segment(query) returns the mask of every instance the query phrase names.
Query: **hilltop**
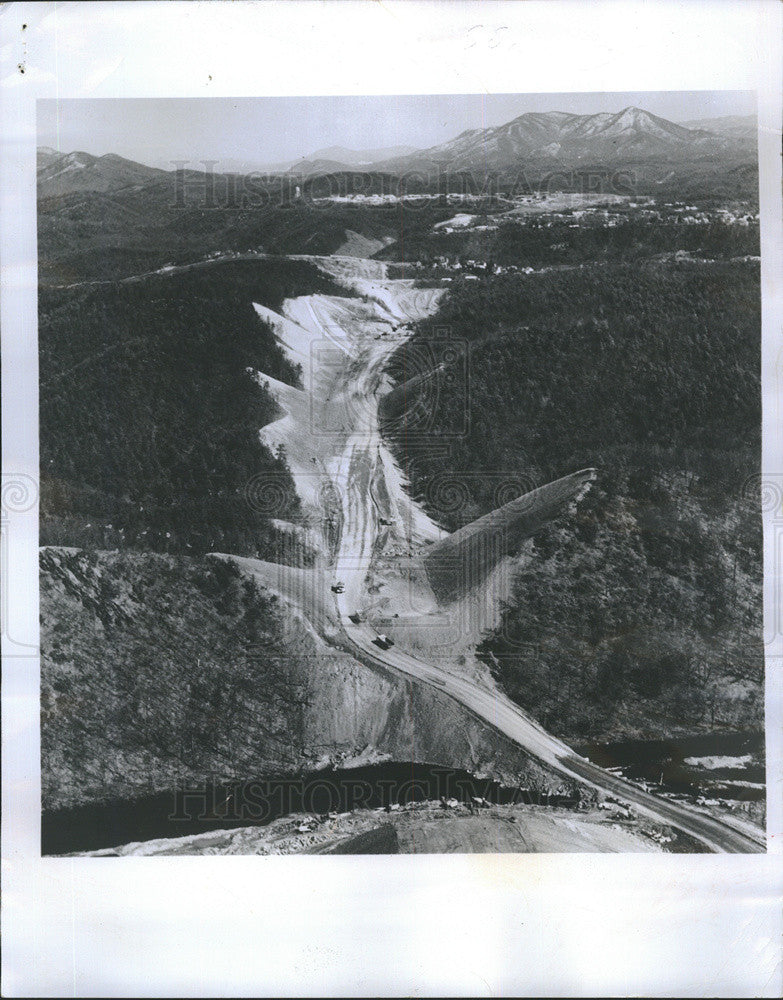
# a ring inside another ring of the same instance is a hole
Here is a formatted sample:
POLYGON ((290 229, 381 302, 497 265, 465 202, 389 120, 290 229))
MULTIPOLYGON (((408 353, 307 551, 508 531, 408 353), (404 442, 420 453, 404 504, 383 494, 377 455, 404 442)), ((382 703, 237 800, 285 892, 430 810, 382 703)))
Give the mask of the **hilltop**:
POLYGON ((162 170, 129 160, 112 153, 97 157, 82 151, 61 153, 49 147, 40 147, 38 151, 38 198, 57 196, 78 191, 108 191, 135 185, 142 185, 165 174, 162 170))
POLYGON ((570 166, 582 164, 611 164, 648 158, 676 161, 741 155, 745 150, 735 138, 702 127, 692 128, 674 123, 636 107, 628 107, 614 114, 579 115, 563 112, 526 113, 503 125, 491 128, 467 130, 453 140, 405 157, 376 164, 376 168, 401 171, 446 166, 452 171, 503 171, 529 161, 548 161, 570 166))
MULTIPOLYGON (((397 176, 446 167, 452 172, 498 173, 530 164, 569 167, 653 162, 675 164, 714 162, 738 163, 755 158, 755 116, 739 116, 675 123, 637 107, 628 107, 617 112, 582 115, 564 112, 527 112, 500 126, 466 130, 449 141, 421 150, 406 145, 356 150, 337 145, 322 148, 298 159, 260 166, 244 161, 228 160, 216 166, 219 172, 317 175, 345 172, 362 174, 382 172, 397 176)), ((110 154, 99 157, 83 152, 60 153, 46 146, 38 150, 39 199, 76 191, 107 191, 162 178, 168 172, 110 154)))

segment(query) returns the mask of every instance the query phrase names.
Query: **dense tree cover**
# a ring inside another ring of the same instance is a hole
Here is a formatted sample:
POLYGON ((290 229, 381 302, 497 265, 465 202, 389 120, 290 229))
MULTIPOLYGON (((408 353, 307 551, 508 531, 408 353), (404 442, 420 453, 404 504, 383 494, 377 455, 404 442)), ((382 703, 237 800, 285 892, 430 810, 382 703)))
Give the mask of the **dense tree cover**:
POLYGON ((179 177, 174 172, 144 184, 108 192, 78 192, 38 201, 39 274, 41 282, 61 284, 88 279, 113 279, 159 267, 199 260, 205 251, 333 254, 345 242, 347 231, 395 241, 377 255, 390 260, 413 261, 443 254, 534 264, 593 259, 600 256, 621 259, 632 248, 640 229, 646 252, 692 247, 712 255, 753 253, 754 230, 723 233, 720 227, 660 225, 633 218, 617 235, 606 229, 606 246, 598 245, 582 218, 579 231, 563 223, 548 231, 529 219, 521 228, 514 223, 499 232, 446 234, 431 227, 460 211, 497 213, 509 209, 509 199, 521 194, 595 191, 596 176, 604 192, 654 196, 661 206, 673 197, 708 209, 726 203, 727 198, 743 200, 751 208, 757 201, 757 176, 752 165, 692 165, 651 181, 639 164, 609 172, 599 165, 571 171, 524 167, 512 174, 453 173, 444 165, 431 172, 397 175, 337 172, 318 177, 200 174, 192 170, 179 177), (378 204, 327 199, 357 195, 402 195, 402 201, 378 204), (422 193, 443 197, 422 200, 422 193))
POLYGON ((235 262, 136 283, 69 289, 42 289, 39 302, 42 542, 103 547, 111 545, 194 552, 218 548, 247 555, 263 552, 270 536, 266 518, 255 509, 245 487, 257 475, 288 476, 284 456, 271 454, 258 440, 258 430, 277 416, 277 404, 246 372, 248 367, 295 384, 299 374, 285 358, 270 329, 259 319, 252 306, 254 300, 278 307, 283 298, 307 291, 333 291, 335 286, 305 261, 235 262))
POLYGON ((741 225, 719 220, 692 224, 648 221, 631 216, 614 226, 574 224, 564 221, 548 226, 541 221, 521 225, 507 224, 501 226, 491 250, 499 264, 526 264, 533 262, 541 265, 601 260, 626 261, 655 254, 681 250, 709 258, 755 255, 759 254, 759 231, 757 222, 741 225))
POLYGON ((688 490, 682 479, 653 477, 661 496, 645 488, 633 497, 633 482, 622 476, 603 475, 579 505, 576 517, 544 529, 531 545, 498 629, 487 637, 478 651, 511 696, 553 730, 566 738, 667 735, 705 730, 761 728, 763 724, 763 654, 761 640, 761 539, 758 506, 751 498, 728 497, 723 504, 708 504, 688 490))
POLYGON ((41 701, 43 797, 48 808, 85 800, 136 795, 150 790, 173 787, 178 776, 264 774, 264 768, 296 765, 302 744, 302 707, 308 702, 307 649, 291 649, 291 632, 277 611, 276 600, 228 561, 151 553, 43 550, 41 557, 42 646, 43 650, 41 701))
POLYGON ((181 264, 201 259, 207 249, 211 252, 245 252, 250 250, 284 254, 331 254, 345 242, 348 229, 372 238, 401 238, 409 228, 427 227, 453 213, 437 203, 413 204, 406 210, 395 204, 375 205, 312 200, 329 193, 328 185, 299 200, 292 198, 292 180, 273 182, 269 198, 259 199, 243 189, 242 177, 237 180, 235 193, 217 186, 210 204, 205 203, 204 177, 192 179, 181 199, 173 175, 139 188, 107 193, 77 193, 41 200, 38 207, 39 276, 44 284, 64 284, 82 280, 115 279, 172 264, 181 264))
POLYGON ((599 469, 599 479, 581 503, 576 518, 544 530, 535 540, 497 633, 487 636, 481 652, 512 696, 557 732, 570 737, 669 732, 720 726, 758 726, 761 719, 761 542, 757 481, 760 427, 760 332, 758 267, 752 264, 665 263, 602 265, 534 275, 502 275, 454 283, 438 315, 421 324, 415 339, 395 356, 394 371, 399 379, 422 354, 421 344, 449 339, 460 356, 440 377, 424 435, 431 446, 442 432, 445 449, 418 447, 415 424, 395 437, 396 451, 416 493, 444 525, 452 530, 495 506, 498 482, 515 477, 534 485, 588 465, 599 469), (464 504, 439 509, 437 484, 444 476, 463 480, 464 504), (467 413, 466 433, 457 432, 467 413))
POLYGON ((699 257, 720 259, 759 254, 759 229, 757 220, 744 225, 713 218, 709 221, 690 223, 639 218, 631 211, 615 225, 607 226, 599 219, 553 219, 545 215, 514 221, 494 220, 490 214, 478 224, 498 224, 496 228, 446 232, 442 230, 414 229, 407 233, 405 243, 392 245, 378 255, 397 260, 415 257, 428 264, 441 256, 464 264, 471 259, 489 262, 490 266, 540 267, 590 263, 597 261, 626 262, 645 259, 655 255, 683 251, 699 257))
MULTIPOLYGON (((417 338, 398 351, 391 370, 401 382, 421 364, 422 344, 450 339, 459 350, 459 358, 440 380, 428 439, 436 439, 441 428, 450 434, 450 455, 418 459, 414 450, 408 462, 416 491, 424 492, 427 475, 452 468, 487 472, 523 469, 537 479, 552 478, 583 466, 655 468, 675 466, 700 475, 704 481, 733 486, 756 469, 760 414, 759 278, 757 265, 683 263, 574 269, 541 275, 498 275, 475 281, 457 281, 437 315, 421 324, 417 338), (466 434, 453 437, 468 415, 466 434)), ((481 508, 490 505, 494 481, 477 477, 470 482, 474 497, 481 508)))

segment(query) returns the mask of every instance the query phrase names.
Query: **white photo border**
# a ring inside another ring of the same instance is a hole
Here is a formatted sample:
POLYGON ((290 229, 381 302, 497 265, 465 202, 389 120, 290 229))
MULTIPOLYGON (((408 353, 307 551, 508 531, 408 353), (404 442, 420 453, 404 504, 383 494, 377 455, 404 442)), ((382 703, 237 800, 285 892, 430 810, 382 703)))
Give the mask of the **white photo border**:
POLYGON ((782 6, 773 0, 547 0, 522 3, 430 0, 203 2, 11 4, 0 10, 0 110, 3 126, 0 167, 3 472, 2 576, 3 602, 3 988, 6 996, 282 996, 311 995, 778 996, 783 990, 780 953, 783 844, 782 676, 783 640, 772 628, 783 600, 780 557, 770 513, 765 516, 765 609, 767 656, 768 853, 764 856, 650 855, 493 855, 361 857, 55 859, 40 857, 38 598, 38 444, 36 182, 36 99, 56 97, 172 97, 680 90, 754 90, 758 97, 762 227, 763 476, 783 474, 783 321, 780 147, 782 6))

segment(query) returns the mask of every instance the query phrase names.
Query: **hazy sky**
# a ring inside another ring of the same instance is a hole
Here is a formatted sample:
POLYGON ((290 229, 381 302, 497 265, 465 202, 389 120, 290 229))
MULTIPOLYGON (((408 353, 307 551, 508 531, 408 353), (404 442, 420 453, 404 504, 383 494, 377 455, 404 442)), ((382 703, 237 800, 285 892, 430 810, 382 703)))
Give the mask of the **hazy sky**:
POLYGON ((675 92, 409 96, 135 99, 90 99, 42 100, 38 102, 38 142, 65 152, 80 150, 99 155, 112 152, 146 164, 170 168, 172 160, 237 160, 259 165, 295 159, 325 147, 338 144, 355 150, 403 144, 423 148, 451 139, 466 129, 500 125, 528 111, 559 110, 583 114, 618 111, 631 104, 674 121, 717 116, 755 113, 755 98, 752 92, 675 92))

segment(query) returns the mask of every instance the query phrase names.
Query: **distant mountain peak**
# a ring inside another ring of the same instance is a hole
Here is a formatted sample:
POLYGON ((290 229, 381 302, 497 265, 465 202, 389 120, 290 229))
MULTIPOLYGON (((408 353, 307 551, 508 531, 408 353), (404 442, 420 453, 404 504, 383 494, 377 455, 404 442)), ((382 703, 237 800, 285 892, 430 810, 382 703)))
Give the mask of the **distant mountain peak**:
MULTIPOLYGON (((614 166, 648 161, 668 164, 731 158, 736 163, 755 155, 756 121, 753 115, 675 123, 632 104, 615 112, 580 114, 563 111, 526 111, 503 125, 470 129, 445 142, 420 151, 406 145, 371 149, 352 149, 334 144, 300 159, 263 167, 238 161, 226 161, 224 169, 243 173, 257 169, 313 175, 344 171, 385 171, 397 173, 447 168, 451 171, 471 172, 504 171, 531 164, 547 169, 581 166, 614 166)), ((64 153, 47 146, 40 146, 37 155, 39 198, 77 191, 106 191, 144 183, 165 173, 110 152, 99 157, 82 151, 64 153)))
POLYGON ((390 158, 410 155, 417 152, 416 147, 401 145, 371 149, 357 150, 335 145, 318 150, 290 164, 293 169, 322 162, 346 166, 367 166, 377 161, 390 158))
POLYGON ((99 157, 80 150, 64 153, 53 150, 49 147, 39 147, 38 152, 38 197, 60 196, 77 191, 107 191, 144 183, 162 174, 159 170, 126 159, 112 152, 99 157))
POLYGON ((526 162, 555 162, 560 166, 584 163, 605 164, 649 158, 668 161, 741 152, 738 139, 702 128, 690 128, 665 119, 637 106, 630 105, 618 111, 583 115, 560 111, 525 112, 505 124, 484 129, 466 130, 454 139, 416 154, 377 166, 388 169, 427 169, 437 164, 458 171, 478 171, 510 169, 526 162))

